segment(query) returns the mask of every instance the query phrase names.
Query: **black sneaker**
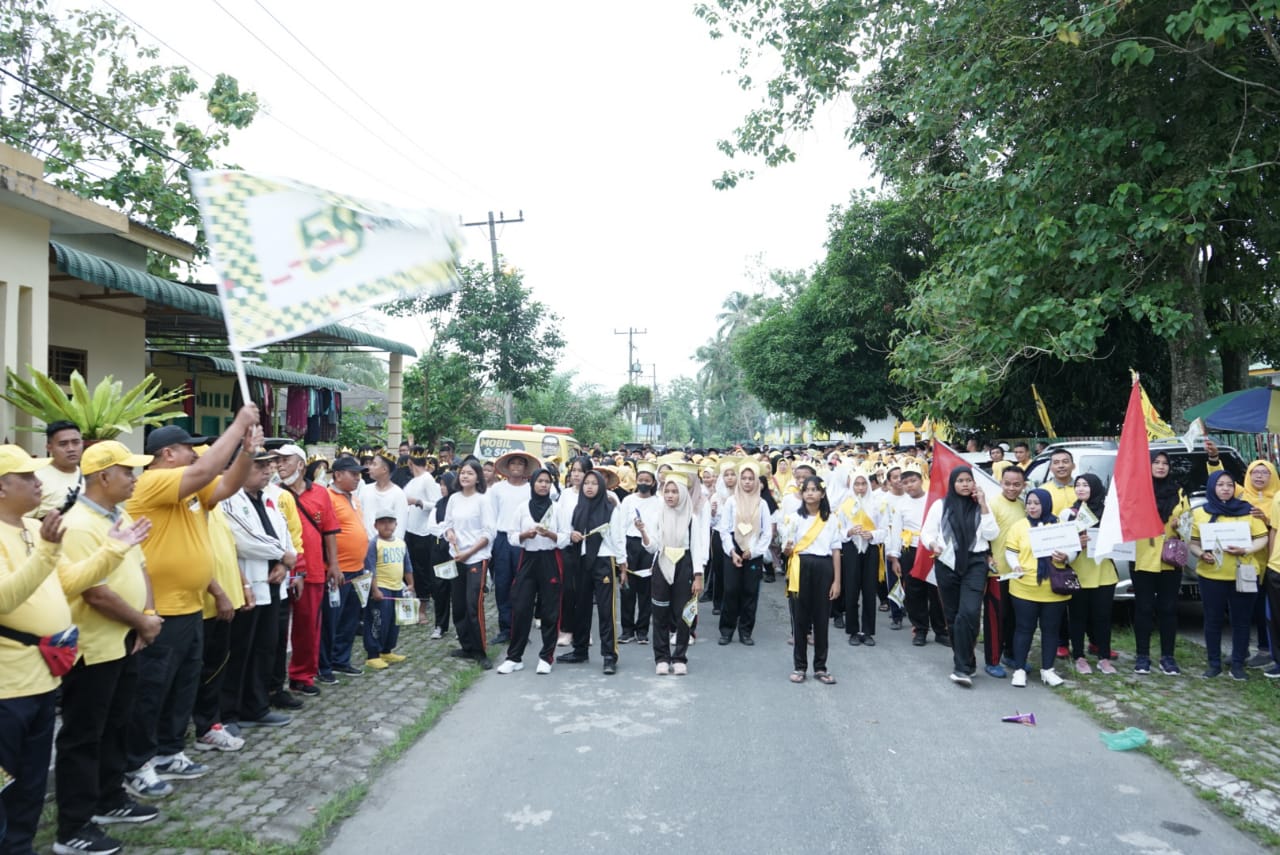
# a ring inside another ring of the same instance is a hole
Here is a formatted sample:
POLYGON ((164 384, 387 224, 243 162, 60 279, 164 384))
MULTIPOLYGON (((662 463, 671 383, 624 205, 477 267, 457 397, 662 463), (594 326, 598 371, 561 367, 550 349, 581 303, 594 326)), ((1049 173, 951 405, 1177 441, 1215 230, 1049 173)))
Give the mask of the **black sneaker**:
POLYGON ((334 666, 333 671, 337 674, 342 674, 350 676, 358 676, 362 674, 362 669, 354 667, 349 664, 345 665, 338 665, 334 666))
POLYGON ((482 669, 487 671, 493 669, 493 664, 491 659, 485 654, 480 654, 475 657, 475 661, 479 664, 482 669))
POLYGON ((836 615, 834 619, 834 628, 841 629, 845 628, 845 619, 843 615, 836 615))
POLYGON ((80 853, 94 853, 98 855, 111 855, 122 850, 123 846, 120 842, 106 835, 104 831, 92 823, 88 823, 78 831, 68 837, 59 839, 54 842, 52 850, 57 855, 80 855, 80 853))
POLYGON ((732 635, 721 635, 719 639, 718 644, 722 646, 730 644, 732 639, 732 635))
POLYGON ((489 641, 489 646, 497 646, 509 643, 510 641, 510 633, 505 631, 501 631, 489 641))
POLYGON ((317 682, 329 685, 337 685, 339 681, 333 673, 319 673, 316 678, 317 682))
POLYGON ((310 697, 316 697, 320 695, 320 690, 312 684, 307 684, 295 681, 290 683, 290 691, 310 697))
POLYGON ((603 665, 603 673, 606 675, 612 675, 617 673, 617 663, 613 660, 606 660, 603 665))
POLYGON ((271 706, 281 709, 294 710, 300 709, 304 706, 303 702, 288 691, 281 690, 271 694, 270 699, 271 706))
POLYGON ((862 642, 864 646, 872 647, 876 645, 874 637, 875 636, 863 634, 862 638, 862 642))
POLYGON ((948 634, 935 634, 935 641, 939 644, 948 647, 952 647, 952 640, 948 634))
POLYGON ((626 644, 636 642, 636 635, 632 632, 623 632, 618 639, 619 644, 626 644))
POLYGON ((915 633, 913 635, 912 642, 913 646, 925 646, 927 643, 927 639, 925 633, 915 633))
POLYGON ((136 824, 152 821, 159 816, 159 811, 155 806, 141 804, 131 799, 126 799, 120 806, 93 816, 91 822, 101 825, 119 824, 123 823, 136 824))
POLYGON ((901 619, 891 620, 890 629, 893 630, 900 630, 904 627, 901 619))
POLYGON ((637 634, 635 639, 638 644, 644 645, 649 643, 649 638, 647 634, 643 635, 637 634))
POLYGON ((1249 679, 1244 666, 1239 664, 1232 664, 1230 667, 1230 674, 1233 680, 1238 681, 1245 681, 1249 679))
POLYGON ((848 644, 851 646, 860 646, 863 642, 861 638, 858 634, 852 634, 848 636, 848 644))

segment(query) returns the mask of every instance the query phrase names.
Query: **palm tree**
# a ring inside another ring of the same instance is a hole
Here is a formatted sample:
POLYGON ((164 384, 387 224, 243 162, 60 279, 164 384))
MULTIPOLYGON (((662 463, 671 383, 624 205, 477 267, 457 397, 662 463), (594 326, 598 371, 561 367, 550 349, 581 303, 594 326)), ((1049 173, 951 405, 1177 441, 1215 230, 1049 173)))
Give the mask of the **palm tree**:
POLYGON ((289 352, 273 351, 263 356, 263 363, 272 367, 334 379, 347 383, 385 390, 388 384, 388 364, 371 353, 359 351, 325 351, 289 352))

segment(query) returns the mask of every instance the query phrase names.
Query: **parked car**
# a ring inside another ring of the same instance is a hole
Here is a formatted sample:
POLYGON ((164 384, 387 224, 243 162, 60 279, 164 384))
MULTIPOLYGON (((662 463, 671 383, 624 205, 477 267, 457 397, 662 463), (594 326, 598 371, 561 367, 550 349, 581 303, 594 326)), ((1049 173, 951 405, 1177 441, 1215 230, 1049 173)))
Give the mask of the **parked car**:
MULTIPOLYGON (((1028 485, 1040 485, 1050 478, 1049 462, 1055 449, 1065 448, 1073 453, 1075 464, 1072 479, 1083 473, 1094 473, 1109 488, 1118 448, 1115 442, 1091 442, 1087 443, 1064 443, 1052 446, 1034 459, 1027 476, 1028 485)), ((1174 440, 1150 442, 1151 457, 1161 451, 1170 457, 1170 476, 1176 479, 1189 498, 1193 509, 1205 504, 1204 487, 1208 477, 1207 455, 1201 442, 1189 452, 1182 442, 1174 440)), ((1237 451, 1229 446, 1217 446, 1223 467, 1238 483, 1244 476, 1246 464, 1237 451)), ((1129 560, 1115 560, 1119 581, 1115 595, 1117 601, 1133 599, 1129 560)), ((1185 598, 1199 599, 1198 581, 1193 565, 1183 569, 1182 593, 1185 598)))

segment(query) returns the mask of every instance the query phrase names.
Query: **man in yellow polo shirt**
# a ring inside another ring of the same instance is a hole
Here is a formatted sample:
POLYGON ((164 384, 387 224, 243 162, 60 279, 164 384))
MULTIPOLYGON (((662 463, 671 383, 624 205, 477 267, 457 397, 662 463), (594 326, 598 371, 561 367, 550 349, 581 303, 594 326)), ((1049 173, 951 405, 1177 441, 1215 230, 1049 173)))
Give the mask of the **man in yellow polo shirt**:
POLYGON ((55 694, 64 670, 50 667, 38 645, 43 638, 60 638, 64 642, 56 645, 71 662, 76 657, 72 617, 66 596, 74 596, 112 573, 124 555, 147 535, 146 524, 129 528, 113 527, 104 546, 76 565, 63 567, 61 515, 53 509, 39 522, 23 517, 40 506, 41 488, 35 472, 49 463, 48 459, 33 459, 22 447, 0 444, 0 771, 0 815, 5 825, 0 852, 30 853, 44 800, 56 717, 55 694))
MULTIPOLYGON (((159 814, 155 807, 134 802, 124 791, 125 734, 132 711, 137 682, 136 652, 156 639, 163 621, 155 613, 140 546, 133 546, 110 575, 77 596, 68 597, 72 617, 79 630, 80 660, 62 680, 62 725, 56 740, 56 793, 58 824, 55 851, 99 851, 104 847, 85 844, 102 834, 95 826, 152 821, 159 814)), ((86 558, 106 544, 112 525, 133 526, 133 522, 120 506, 134 493, 135 468, 151 463, 151 456, 132 454, 122 443, 104 440, 87 449, 80 461, 83 487, 77 503, 66 513, 62 553, 73 562, 86 558)))
POLYGON ((134 796, 165 795, 164 781, 198 778, 208 773, 208 768, 189 759, 184 752, 186 729, 191 718, 203 662, 203 598, 206 590, 220 602, 219 611, 232 609, 221 586, 215 581, 207 519, 207 510, 240 489, 251 468, 253 453, 262 442, 257 406, 248 403, 238 412, 232 424, 202 457, 193 448, 207 441, 173 425, 155 429, 146 439, 145 452, 155 458, 139 479, 125 510, 135 517, 148 516, 154 527, 144 549, 156 610, 165 621, 154 643, 139 652, 139 684, 127 737, 128 767, 126 786, 134 796))

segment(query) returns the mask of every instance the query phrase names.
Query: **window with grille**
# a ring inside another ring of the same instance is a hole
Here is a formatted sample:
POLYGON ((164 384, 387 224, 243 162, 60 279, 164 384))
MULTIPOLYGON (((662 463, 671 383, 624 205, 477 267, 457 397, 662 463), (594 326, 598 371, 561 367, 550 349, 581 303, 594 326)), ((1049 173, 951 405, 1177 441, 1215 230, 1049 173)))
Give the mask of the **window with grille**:
POLYGON ((87 351, 61 347, 51 346, 48 350, 48 374, 53 381, 61 385, 69 384, 72 372, 77 370, 82 376, 87 378, 87 351))

